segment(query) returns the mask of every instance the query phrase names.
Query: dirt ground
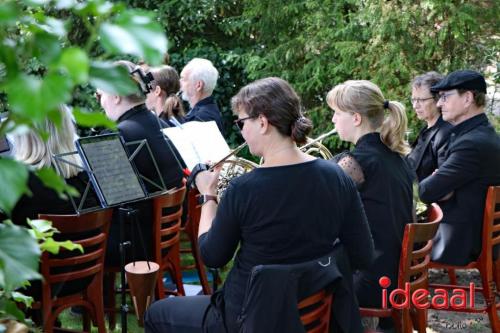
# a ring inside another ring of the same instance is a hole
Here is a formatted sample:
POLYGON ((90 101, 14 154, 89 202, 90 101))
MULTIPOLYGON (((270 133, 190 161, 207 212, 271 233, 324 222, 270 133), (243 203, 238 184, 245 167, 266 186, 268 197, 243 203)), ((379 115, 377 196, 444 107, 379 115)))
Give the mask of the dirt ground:
MULTIPOLYGON (((474 314, 446 311, 430 310, 428 316, 428 327, 427 332, 432 333, 436 332, 443 333, 472 332, 491 332, 491 328, 487 314, 474 314)), ((479 286, 481 285, 478 271, 473 270, 469 270, 465 271, 457 271, 458 282, 467 286, 470 282, 474 282, 475 286, 479 286)), ((430 283, 448 283, 448 277, 445 272, 436 270, 430 270, 430 283)), ((484 300, 481 294, 477 292, 475 295, 475 300, 476 306, 484 305, 484 300)))

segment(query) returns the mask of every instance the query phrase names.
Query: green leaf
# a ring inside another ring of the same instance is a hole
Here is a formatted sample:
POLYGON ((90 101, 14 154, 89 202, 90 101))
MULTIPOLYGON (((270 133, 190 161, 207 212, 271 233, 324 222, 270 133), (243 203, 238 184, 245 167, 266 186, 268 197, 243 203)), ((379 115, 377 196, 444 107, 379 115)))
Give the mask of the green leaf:
POLYGON ((23 312, 19 309, 17 305, 14 301, 9 300, 5 299, 7 300, 2 300, 1 305, 0 305, 7 315, 14 318, 19 321, 22 322, 25 320, 25 316, 23 312))
POLYGON ((34 45, 33 56, 37 57, 41 61, 46 64, 52 63, 58 59, 61 52, 61 41, 55 36, 44 31, 34 33, 34 45))
POLYGON ((129 74, 125 68, 108 62, 92 62, 90 69, 90 83, 95 87, 112 94, 116 94, 121 96, 125 96, 130 94, 137 93, 139 89, 136 83, 131 79, 129 74))
POLYGON ((89 127, 104 126, 111 129, 116 129, 116 123, 108 118, 105 114, 98 112, 89 112, 81 110, 77 108, 73 108, 73 114, 75 117, 76 122, 80 125, 85 127, 89 127))
POLYGON ((38 77, 22 74, 8 82, 5 89, 7 93, 11 111, 27 118, 30 118, 34 121, 41 121, 45 116, 45 110, 39 106, 43 105, 41 93, 42 82, 38 77))
POLYGON ((0 25, 9 25, 14 24, 19 16, 19 11, 14 2, 6 2, 8 3, 4 3, 0 4, 0 25))
POLYGON ((75 84, 81 84, 87 82, 88 78, 89 66, 89 60, 87 55, 82 49, 75 47, 64 50, 59 61, 59 65, 66 70, 71 78, 75 84))
POLYGON ((59 195, 63 199, 68 199, 66 193, 72 196, 77 197, 80 195, 77 190, 73 187, 68 185, 60 175, 52 168, 45 167, 36 171, 36 175, 38 176, 45 186, 54 189, 59 195))
POLYGON ((27 229, 16 225, 3 223, 0 227, 0 287, 8 291, 12 291, 21 285, 26 280, 40 279, 41 275, 38 272, 38 265, 41 252, 38 243, 30 234, 27 229))
POLYGON ((73 86, 71 79, 67 76, 59 73, 49 73, 43 78, 41 90, 41 100, 43 103, 43 108, 46 112, 53 111, 58 108, 60 104, 65 103, 70 101, 71 97, 71 90, 73 86))
POLYGON ((167 50, 167 40, 164 30, 158 22, 156 22, 154 16, 144 11, 136 10, 126 10, 118 15, 113 23, 103 23, 99 32, 100 40, 104 48, 109 52, 113 54, 127 54, 134 55, 144 60, 151 65, 156 65, 161 63, 164 55, 167 50))
POLYGON ((65 248, 65 249, 73 251, 74 250, 79 250, 82 254, 83 252, 83 248, 80 244, 76 244, 70 241, 68 241, 58 242, 51 238, 47 238, 41 245, 41 247, 42 251, 46 251, 51 253, 54 254, 58 254, 60 250, 60 248, 65 248))
POLYGON ((33 219, 35 220, 28 219, 27 222, 28 224, 35 233, 36 238, 40 240, 43 237, 52 237, 54 233, 58 231, 52 226, 52 222, 50 221, 39 219, 33 219))
POLYGON ((0 209, 4 211, 8 214, 10 214, 16 203, 24 193, 31 193, 27 187, 28 173, 27 167, 23 164, 7 158, 0 158, 0 178, 2 181, 2 189, 0 192, 0 209))
POLYGON ((24 294, 20 292, 15 291, 10 295, 12 295, 12 299, 17 302, 22 303, 26 306, 30 308, 33 302, 33 298, 30 296, 24 295, 24 294))

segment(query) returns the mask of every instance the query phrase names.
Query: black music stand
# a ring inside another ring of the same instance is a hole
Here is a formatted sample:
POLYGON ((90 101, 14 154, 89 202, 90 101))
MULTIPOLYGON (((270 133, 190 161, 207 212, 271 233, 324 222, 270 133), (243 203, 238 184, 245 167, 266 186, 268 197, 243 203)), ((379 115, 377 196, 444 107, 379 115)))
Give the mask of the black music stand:
MULTIPOLYGON (((126 301, 125 282, 126 248, 132 245, 130 241, 125 241, 125 220, 134 221, 135 210, 126 205, 151 198, 168 192, 147 140, 142 140, 124 143, 118 133, 81 138, 76 141, 77 152, 56 155, 56 166, 60 169, 59 163, 69 163, 87 172, 90 180, 78 204, 70 197, 77 214, 95 209, 96 208, 84 208, 84 206, 91 184, 100 202, 102 208, 119 207, 120 239, 120 260, 121 296, 121 318, 122 332, 127 332, 127 314, 129 310, 126 301), (147 151, 155 168, 160 184, 157 183, 138 172, 134 164, 134 159, 142 149, 147 151), (78 166, 64 158, 71 154, 79 154, 83 162, 83 166, 78 166), (129 156, 124 146, 138 145, 129 156), (144 182, 150 183, 156 191, 148 191, 144 182)), ((144 241, 141 239, 143 247, 144 241)))

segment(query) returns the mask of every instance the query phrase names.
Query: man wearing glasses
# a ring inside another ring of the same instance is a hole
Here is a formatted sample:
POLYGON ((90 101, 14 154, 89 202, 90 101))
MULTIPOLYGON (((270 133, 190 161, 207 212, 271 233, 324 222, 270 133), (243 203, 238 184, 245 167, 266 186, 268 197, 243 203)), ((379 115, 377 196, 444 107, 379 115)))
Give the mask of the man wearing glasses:
POLYGON ((431 91, 439 93, 438 107, 441 107, 443 119, 453 124, 447 149, 439 160, 443 161, 433 174, 421 181, 419 185, 420 198, 427 203, 438 202, 445 214, 434 239, 432 261, 453 265, 465 265, 477 259, 481 249, 481 230, 486 192, 488 186, 500 184, 500 138, 484 113, 486 90, 486 83, 483 75, 471 70, 462 70, 451 73, 438 83, 431 87, 431 91))

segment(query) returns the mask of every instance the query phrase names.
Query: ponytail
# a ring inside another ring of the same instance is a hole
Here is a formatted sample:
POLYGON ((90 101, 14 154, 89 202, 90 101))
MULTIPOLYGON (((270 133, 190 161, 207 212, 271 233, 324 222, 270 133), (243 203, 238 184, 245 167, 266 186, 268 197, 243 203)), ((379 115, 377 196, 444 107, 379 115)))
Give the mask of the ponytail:
POLYGON ((163 116, 168 118, 172 117, 172 116, 177 118, 186 116, 185 115, 185 111, 181 100, 176 94, 171 94, 166 98, 162 112, 163 116))
POLYGON ((393 151, 405 156, 409 153, 410 149, 405 139, 405 136, 407 128, 407 118, 404 107, 401 103, 394 101, 389 101, 384 105, 388 111, 383 123, 380 128, 380 136, 383 143, 393 151))

